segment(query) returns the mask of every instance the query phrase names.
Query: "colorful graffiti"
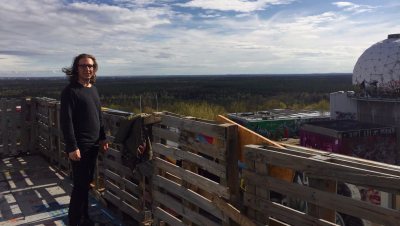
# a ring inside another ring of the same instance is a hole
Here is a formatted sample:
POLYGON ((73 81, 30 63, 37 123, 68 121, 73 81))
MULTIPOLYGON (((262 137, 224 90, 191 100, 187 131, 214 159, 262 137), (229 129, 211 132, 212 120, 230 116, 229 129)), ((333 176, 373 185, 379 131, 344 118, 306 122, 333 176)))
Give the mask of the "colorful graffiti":
POLYGON ((376 161, 392 164, 396 164, 396 135, 394 129, 388 128, 384 128, 380 129, 375 129, 354 131, 342 132, 338 132, 336 137, 329 136, 317 133, 302 130, 300 133, 300 145, 303 146, 317 149, 366 159, 376 161))
POLYGON ((295 119, 297 120, 291 119, 293 120, 273 120, 254 122, 250 122, 245 125, 248 128, 268 138, 275 140, 280 140, 290 138, 294 138, 299 137, 299 132, 301 125, 310 121, 309 119, 295 119))
POLYGON ((381 196, 380 191, 376 190, 372 188, 369 188, 358 186, 359 192, 360 190, 361 200, 377 205, 381 205, 381 196))

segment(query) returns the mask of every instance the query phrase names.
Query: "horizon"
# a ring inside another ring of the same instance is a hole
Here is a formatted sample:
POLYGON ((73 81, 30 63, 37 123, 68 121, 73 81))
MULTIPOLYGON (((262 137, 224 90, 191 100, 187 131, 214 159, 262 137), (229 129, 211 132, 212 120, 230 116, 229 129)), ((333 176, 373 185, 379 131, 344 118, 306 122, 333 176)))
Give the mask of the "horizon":
POLYGON ((387 38, 387 34, 400 33, 399 15, 400 3, 395 0, 320 1, 314 0, 69 0, 41 0, 21 2, 0 0, 0 19, 3 23, 0 27, 0 77, 52 77, 61 75, 61 68, 71 66, 73 57, 83 52, 93 54, 97 58, 99 65, 98 76, 145 76, 259 74, 277 74, 351 73, 359 56, 370 46, 387 38))
MULTIPOLYGON (((184 74, 178 75, 102 75, 97 77, 97 79, 116 78, 153 78, 176 77, 217 77, 253 77, 272 76, 270 77, 279 76, 332 76, 343 75, 352 76, 352 73, 308 73, 300 74, 290 73, 288 74, 211 74, 205 75, 197 74, 199 75, 192 74, 194 75, 182 75, 184 74)), ((21 76, 0 76, 0 80, 3 79, 60 79, 66 79, 66 75, 62 74, 60 75, 44 76, 25 76, 27 77, 21 76)))

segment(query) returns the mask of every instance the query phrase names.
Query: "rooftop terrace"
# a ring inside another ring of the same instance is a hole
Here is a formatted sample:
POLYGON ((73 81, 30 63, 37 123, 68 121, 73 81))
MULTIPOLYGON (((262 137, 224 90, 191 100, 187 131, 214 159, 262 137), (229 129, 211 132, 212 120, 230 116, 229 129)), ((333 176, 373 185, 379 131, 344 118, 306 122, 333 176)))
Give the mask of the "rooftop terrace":
MULTIPOLYGON (((144 120, 151 125, 152 158, 134 171, 122 163, 121 157, 126 152, 120 144, 113 143, 115 135, 128 114, 104 109, 103 114, 108 138, 112 143, 108 153, 99 155, 92 192, 92 215, 99 225, 208 225, 242 225, 246 226, 267 225, 336 225, 335 217, 338 212, 382 225, 395 226, 400 222, 399 201, 397 196, 400 192, 400 167, 271 141, 222 117, 217 122, 163 112, 156 112, 144 120), (372 188, 393 194, 393 201, 389 207, 378 206, 350 197, 336 194, 336 182, 348 183, 372 188), (270 191, 307 203, 307 209, 301 209, 270 197, 270 191), (294 178, 295 172, 300 172, 308 178, 309 184, 299 184, 294 178)), ((0 225, 62 225, 66 223, 66 211, 71 187, 69 162, 64 152, 64 144, 59 127, 59 101, 47 98, 32 98, 31 100, 17 99, 0 99, 0 153, 2 157, 0 163, 0 225)))

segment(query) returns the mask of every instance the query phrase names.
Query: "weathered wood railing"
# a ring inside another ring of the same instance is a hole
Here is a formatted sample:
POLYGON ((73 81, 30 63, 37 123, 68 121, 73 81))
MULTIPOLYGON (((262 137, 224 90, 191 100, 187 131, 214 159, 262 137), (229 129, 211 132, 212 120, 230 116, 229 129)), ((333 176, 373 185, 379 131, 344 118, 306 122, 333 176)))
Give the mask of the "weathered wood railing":
POLYGON ((273 147, 266 147, 254 145, 247 145, 245 151, 245 157, 247 168, 243 173, 247 186, 244 198, 244 204, 248 209, 249 216, 263 224, 268 223, 269 217, 293 225, 335 225, 335 224, 327 222, 312 214, 303 213, 271 201, 269 195, 269 190, 302 200, 319 208, 329 209, 372 222, 384 225, 398 225, 400 221, 400 211, 379 206, 369 203, 311 187, 289 182, 269 176, 266 170, 267 163, 304 172, 311 179, 321 179, 331 181, 339 181, 369 187, 396 194, 400 194, 400 167, 334 154, 306 149, 280 149, 273 147))
POLYGON ((31 126, 27 123, 26 112, 23 112, 23 109, 27 109, 25 105, 26 101, 23 99, 18 99, 14 98, 10 99, 1 98, 0 101, 0 156, 4 156, 15 155, 20 154, 27 151, 28 143, 25 142, 29 140, 28 137, 31 126))
POLYGON ((130 113, 109 110, 105 110, 103 113, 107 137, 111 142, 109 150, 104 154, 100 154, 98 164, 98 172, 96 180, 98 181, 99 187, 103 187, 102 184, 104 184, 104 190, 102 193, 102 197, 106 200, 111 203, 121 211, 130 216, 138 222, 146 224, 151 220, 151 209, 147 206, 145 197, 148 197, 146 188, 146 180, 150 180, 145 175, 133 174, 132 170, 122 164, 121 159, 121 155, 122 147, 112 142, 120 126, 120 122, 132 114, 130 113))
POLYGON ((173 225, 230 225, 230 219, 219 209, 211 201, 213 194, 234 202, 238 199, 238 172, 237 163, 238 159, 236 126, 229 124, 219 124, 215 122, 202 120, 170 114, 161 114, 161 124, 153 128, 153 133, 157 141, 153 142, 154 160, 154 173, 152 181, 153 185, 152 189, 153 199, 154 221, 155 225, 159 225, 163 222, 173 225))
MULTIPOLYGON (((293 146, 277 147, 270 147, 250 145, 246 146, 244 155, 245 169, 241 172, 247 189, 240 194, 238 160, 240 154, 237 147, 238 135, 236 125, 220 123, 166 113, 157 113, 162 122, 153 127, 153 147, 154 157, 152 162, 153 174, 147 176, 135 174, 121 163, 121 148, 117 145, 112 143, 109 152, 100 155, 96 175, 95 190, 99 198, 105 200, 143 225, 149 225, 152 218, 154 225, 300 225, 336 225, 323 215, 315 213, 336 211, 385 225, 397 225, 400 220, 400 211, 374 205, 313 187, 308 187, 270 176, 268 169, 270 164, 303 172, 312 180, 344 182, 371 187, 396 194, 400 192, 400 168, 396 166, 379 163, 293 146), (272 191, 304 201, 314 208, 304 213, 269 199, 272 191)), ((14 106, 22 106, 21 115, 17 116, 20 121, 13 126, 9 124, 11 116, 3 113, 15 107, 1 107, 1 136, 9 142, 0 147, 0 153, 10 155, 18 154, 18 150, 40 153, 52 164, 69 175, 70 169, 59 125, 59 101, 47 98, 33 98, 29 101, 15 102, 14 106), (27 126, 19 144, 10 144, 10 136, 5 136, 3 131, 16 132, 20 126, 27 126)), ((131 114, 106 109, 103 113, 108 138, 112 142, 122 120, 131 114)))

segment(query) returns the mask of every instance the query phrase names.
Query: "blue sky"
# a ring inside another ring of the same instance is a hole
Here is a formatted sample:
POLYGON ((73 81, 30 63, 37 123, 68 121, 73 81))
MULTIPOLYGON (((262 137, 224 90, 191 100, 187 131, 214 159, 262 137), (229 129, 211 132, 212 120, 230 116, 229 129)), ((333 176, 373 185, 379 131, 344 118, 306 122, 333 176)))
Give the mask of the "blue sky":
POLYGON ((97 57, 100 65, 99 75, 126 75, 239 74, 312 73, 351 72, 358 58, 366 48, 377 42, 386 39, 388 34, 400 33, 400 0, 337 1, 319 0, 149 0, 88 0, 84 1, 70 0, 0 0, 0 76, 62 76, 61 67, 70 66, 73 57, 80 53, 91 53, 97 57))

